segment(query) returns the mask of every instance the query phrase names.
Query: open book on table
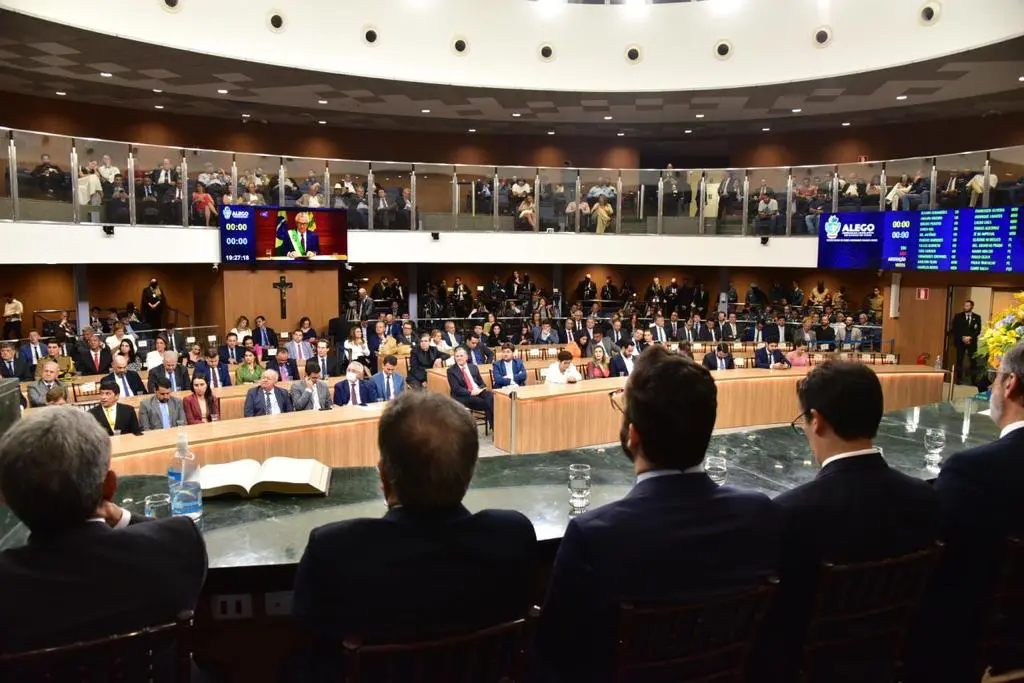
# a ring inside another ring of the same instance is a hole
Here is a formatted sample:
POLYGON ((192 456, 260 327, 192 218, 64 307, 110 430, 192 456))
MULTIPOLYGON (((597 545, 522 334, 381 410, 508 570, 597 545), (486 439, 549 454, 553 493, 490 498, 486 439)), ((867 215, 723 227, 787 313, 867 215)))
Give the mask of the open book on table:
POLYGON ((261 463, 255 460, 246 459, 224 464, 215 464, 203 466, 200 471, 200 480, 203 497, 210 497, 228 494, 235 494, 245 497, 256 497, 264 493, 275 493, 297 495, 327 495, 330 486, 331 468, 313 459, 300 459, 284 457, 272 457, 261 463))

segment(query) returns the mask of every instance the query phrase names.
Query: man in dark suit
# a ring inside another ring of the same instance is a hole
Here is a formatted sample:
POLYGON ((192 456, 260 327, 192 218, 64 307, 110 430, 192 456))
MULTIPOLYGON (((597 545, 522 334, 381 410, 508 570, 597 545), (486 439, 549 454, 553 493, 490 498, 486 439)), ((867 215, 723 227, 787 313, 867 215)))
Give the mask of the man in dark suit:
POLYGON ((512 344, 505 342, 501 348, 501 358, 493 363, 492 368, 493 385, 495 389, 509 386, 513 383, 518 386, 525 386, 527 379, 527 372, 524 364, 521 360, 514 358, 514 348, 512 344))
POLYGON ((712 319, 708 319, 705 324, 700 327, 698 331, 698 341, 715 343, 721 341, 720 335, 713 320, 712 319))
MULTIPOLYGON (((1000 429, 999 439, 986 445, 956 453, 945 462, 934 485, 940 504, 942 537, 946 545, 943 558, 926 593, 920 621, 911 639, 908 680, 918 683, 937 681, 956 683, 978 680, 979 645, 990 606, 990 596, 1002 562, 1008 537, 1024 538, 1024 499, 1020 495, 1024 482, 1024 372, 1024 345, 1019 344, 1005 353, 991 385, 991 418, 1000 429)), ((995 665, 998 672, 1000 662, 982 662, 995 665)))
POLYGON ((173 184, 162 191, 160 201, 159 211, 161 222, 168 225, 180 225, 182 216, 182 198, 186 196, 186 190, 179 179, 173 184))
POLYGON ((717 415, 717 388, 708 370, 658 344, 651 346, 638 359, 617 407, 623 413, 620 433, 623 450, 634 466, 638 482, 625 498, 571 519, 557 552, 538 631, 538 648, 541 661, 563 681, 605 681, 613 658, 619 604, 623 601, 642 603, 684 603, 744 591, 761 584, 777 571, 780 518, 772 501, 763 494, 715 484, 704 472, 702 465, 717 415), (686 414, 687 420, 672 419, 686 414))
POLYGON ((93 418, 78 410, 55 409, 30 411, 0 439, 0 491, 7 507, 31 532, 29 544, 0 551, 0 616, 20 626, 0 632, 0 651, 10 653, 90 640, 172 621, 179 611, 194 609, 204 581, 207 564, 204 543, 193 522, 185 516, 151 522, 114 504, 118 476, 110 469, 110 441, 93 418))
POLYGON ((327 378, 340 376, 341 373, 339 360, 336 354, 330 352, 330 348, 327 340, 319 340, 317 344, 316 355, 314 359, 319 368, 320 378, 325 381, 327 378))
POLYGON ((120 389, 118 383, 108 376, 101 381, 99 395, 100 403, 88 411, 96 421, 110 436, 114 436, 115 430, 121 434, 129 434, 142 435, 142 429, 134 408, 119 403, 120 389))
POLYGON ((775 324, 767 325, 764 331, 765 335, 764 342, 773 341, 777 343, 784 343, 790 340, 790 336, 787 332, 785 316, 779 315, 775 320, 775 324))
POLYGON ((754 364, 755 368, 768 369, 785 369, 793 366, 778 347, 778 345, 775 341, 769 340, 764 347, 760 348, 755 351, 754 364))
POLYGON ((106 374, 110 371, 112 356, 110 351, 99 335, 94 335, 88 339, 88 348, 84 349, 79 348, 75 365, 79 372, 84 375, 106 374))
POLYGON ((278 376, 275 370, 265 370, 258 385, 247 391, 243 409, 244 417, 271 415, 293 412, 293 406, 290 394, 286 389, 277 386, 278 376))
POLYGON ((491 364, 494 359, 494 352, 485 346, 478 333, 472 332, 466 336, 465 343, 462 348, 466 350, 470 363, 476 365, 491 364))
POLYGON ((455 325, 453 321, 446 321, 444 324, 444 332, 441 334, 444 341, 449 347, 453 349, 458 346, 461 345, 463 340, 461 336, 456 334, 455 325))
POLYGON ((267 325, 264 316, 256 316, 255 321, 256 326, 252 331, 252 336, 255 344, 260 346, 264 349, 271 348, 276 348, 278 344, 278 339, 275 330, 267 325))
POLYGON ((348 366, 345 377, 334 385, 334 403, 339 406, 350 405, 365 405, 376 402, 378 397, 372 383, 368 380, 361 380, 365 367, 357 361, 351 361, 348 366))
MULTIPOLYGON (((881 451, 872 445, 884 412, 882 387, 875 372, 860 363, 829 362, 815 367, 796 387, 802 413, 800 423, 820 471, 814 480, 780 495, 774 500, 783 512, 782 560, 780 574, 780 590, 765 630, 764 657, 756 667, 766 680, 793 680, 822 568, 824 562, 842 564, 878 561, 930 548, 939 539, 939 510, 937 497, 929 483, 889 468, 881 451)), ((877 665, 867 656, 856 664, 872 672, 877 665)), ((865 675, 861 680, 882 680, 865 675)))
POLYGON ((744 331, 742 341, 747 342, 753 342, 759 344, 766 341, 766 332, 763 320, 758 319, 755 324, 755 325, 747 327, 744 331))
POLYGON ((277 350, 275 356, 267 359, 266 366, 267 370, 274 370, 278 375, 279 381, 294 381, 300 379, 300 374, 296 360, 289 358, 289 352, 282 344, 277 350))
POLYGON ((159 205, 161 194, 153 184, 151 176, 143 176, 141 184, 137 184, 135 189, 137 210, 141 221, 146 224, 156 224, 159 219, 160 210, 159 205))
POLYGON ((406 379, 411 387, 419 389, 425 388, 427 381, 427 370, 431 368, 440 368, 449 355, 442 352, 430 344, 430 334, 425 332, 420 335, 418 346, 411 351, 409 362, 409 371, 406 379))
MULTIPOLYGON (((313 638, 308 668, 332 672, 339 671, 337 643, 345 636, 356 636, 367 642, 397 642, 427 639, 468 632, 522 617, 529 606, 537 562, 537 545, 533 524, 519 512, 500 510, 468 511, 462 503, 478 457, 478 437, 475 423, 463 408, 443 395, 427 392, 403 392, 385 410, 379 421, 380 460, 378 468, 388 511, 382 519, 351 519, 313 529, 295 577, 293 615, 313 638)), ((322 680, 307 672, 303 680, 322 680)))
POLYGON ((703 366, 710 370, 726 370, 735 368, 733 355, 729 352, 729 345, 724 343, 719 343, 714 351, 707 352, 703 358, 703 366))
POLYGON ((229 367, 233 365, 240 364, 243 360, 243 348, 239 343, 237 334, 233 333, 229 333, 225 339, 226 343, 220 346, 219 351, 220 363, 229 367))
POLYGON ((18 355, 13 345, 9 344, 3 344, 0 348, 0 378, 16 379, 20 381, 31 381, 33 377, 29 366, 22 357, 18 355))
POLYGON ((726 321, 720 327, 720 331, 722 336, 722 340, 730 342, 739 341, 743 337, 744 331, 743 327, 738 323, 736 313, 730 313, 726 321))
POLYGON ((103 380, 113 382, 118 385, 120 394, 125 397, 146 394, 147 390, 141 379, 140 375, 134 371, 127 370, 127 359, 120 355, 113 358, 111 365, 111 373, 106 376, 103 380))
POLYGON ((654 321, 648 328, 652 335, 652 343, 667 343, 671 336, 669 330, 665 325, 665 320, 663 315, 657 315, 654 321))
POLYGON ((627 340, 620 346, 620 353, 612 358, 609 364, 610 375, 613 377, 624 377, 630 375, 633 370, 634 364, 636 359, 634 355, 635 349, 635 344, 633 340, 627 340))
POLYGON ((451 395, 456 401, 473 410, 484 411, 486 424, 493 427, 493 394, 486 386, 476 365, 469 362, 468 355, 465 347, 460 347, 454 350, 455 364, 449 367, 447 371, 447 376, 451 395))
POLYGON ((177 353, 169 350, 164 352, 164 360, 162 365, 156 367, 149 371, 147 388, 150 393, 155 392, 156 381, 160 379, 166 380, 172 392, 189 390, 190 386, 190 381, 188 370, 183 366, 177 363, 177 353))
POLYGON ((210 346, 205 353, 205 358, 197 362, 193 371, 193 378, 199 375, 204 376, 211 389, 222 387, 232 386, 229 371, 226 365, 221 363, 218 349, 214 346, 210 346))
POLYGON ((978 339, 982 329, 982 321, 980 316, 973 312, 974 304, 973 300, 965 300, 962 311, 953 316, 951 323, 950 335, 956 348, 956 367, 960 384, 973 384, 974 375, 976 369, 974 356, 977 350, 978 339), (965 357, 969 362, 969 367, 964 364, 965 357))

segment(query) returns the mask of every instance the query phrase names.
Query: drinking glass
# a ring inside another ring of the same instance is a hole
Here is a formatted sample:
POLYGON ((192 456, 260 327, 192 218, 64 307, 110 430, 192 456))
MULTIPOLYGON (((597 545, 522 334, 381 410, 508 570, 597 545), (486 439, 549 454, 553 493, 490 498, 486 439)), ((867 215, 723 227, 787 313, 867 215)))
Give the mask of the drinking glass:
POLYGON ((171 498, 169 494, 154 494, 145 497, 144 502, 144 515, 148 518, 160 519, 172 517, 171 498))
POLYGON ((720 486, 725 483, 727 479, 727 463, 726 458, 721 454, 716 456, 706 456, 704 463, 704 468, 706 473, 711 480, 720 486))
POLYGON ((584 508, 588 506, 590 501, 591 483, 591 466, 584 464, 571 464, 569 467, 568 486, 570 493, 570 506, 573 508, 584 508))
POLYGON ((946 439, 944 431, 940 429, 926 429, 924 436, 924 444, 926 451, 925 461, 928 469, 938 469, 942 459, 940 455, 946 444, 946 439))
POLYGON ((113 436, 115 436, 116 437, 121 435, 121 430, 115 429, 112 430, 113 436))

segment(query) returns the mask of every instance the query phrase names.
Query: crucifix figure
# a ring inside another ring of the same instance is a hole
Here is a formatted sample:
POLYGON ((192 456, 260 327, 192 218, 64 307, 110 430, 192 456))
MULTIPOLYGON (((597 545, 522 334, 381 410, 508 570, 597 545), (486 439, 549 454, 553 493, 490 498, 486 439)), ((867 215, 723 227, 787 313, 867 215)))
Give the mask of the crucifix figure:
POLYGON ((280 295, 281 317, 283 319, 287 319, 287 290, 293 287, 293 283, 288 282, 285 275, 281 275, 279 281, 273 284, 273 288, 278 289, 280 295))

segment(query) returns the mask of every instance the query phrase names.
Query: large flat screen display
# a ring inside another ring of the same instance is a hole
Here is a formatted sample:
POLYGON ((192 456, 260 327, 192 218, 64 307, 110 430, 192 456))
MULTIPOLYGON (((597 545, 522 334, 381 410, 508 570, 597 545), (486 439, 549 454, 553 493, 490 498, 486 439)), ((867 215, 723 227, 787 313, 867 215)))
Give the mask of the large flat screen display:
POLYGON ((221 261, 225 263, 249 263, 262 261, 306 263, 313 261, 347 261, 347 212, 342 209, 312 209, 236 206, 225 206, 220 210, 221 261))
POLYGON ((888 212, 822 214, 819 223, 818 266, 822 268, 839 268, 930 271, 1024 272, 1024 231, 1020 230, 1021 207, 997 207, 984 209, 952 209, 911 212, 894 211, 888 212))

